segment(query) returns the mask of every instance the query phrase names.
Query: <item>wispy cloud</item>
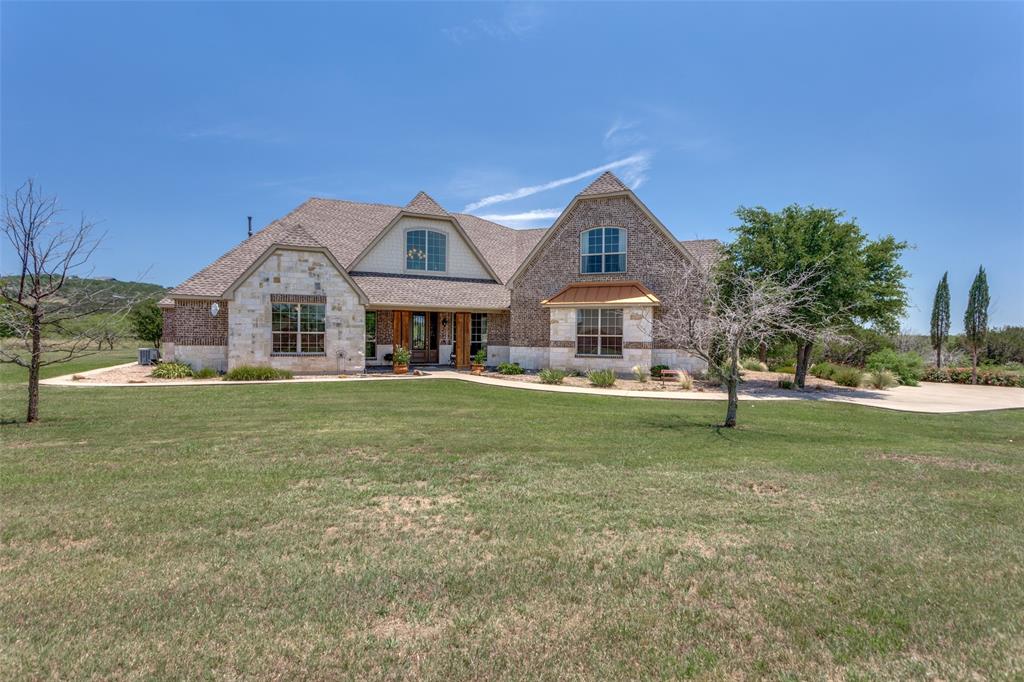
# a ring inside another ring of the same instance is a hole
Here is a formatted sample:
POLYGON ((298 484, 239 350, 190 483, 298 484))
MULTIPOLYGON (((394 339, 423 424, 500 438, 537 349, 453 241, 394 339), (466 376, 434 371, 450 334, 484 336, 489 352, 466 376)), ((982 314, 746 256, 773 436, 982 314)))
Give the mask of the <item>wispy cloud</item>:
POLYGON ((606 171, 620 169, 623 180, 633 188, 639 187, 646 178, 645 174, 650 164, 651 155, 647 152, 640 152, 631 156, 592 168, 586 170, 576 174, 536 185, 522 187, 509 192, 488 196, 467 205, 464 210, 468 212, 487 206, 523 198, 597 175, 606 171))
POLYGON ((526 223, 536 223, 542 220, 545 224, 561 215, 561 209, 553 208, 551 209, 535 209, 523 212, 510 214, 491 214, 479 216, 482 218, 500 224, 507 225, 513 227, 526 227, 526 223))
POLYGON ((621 119, 617 119, 609 126, 604 135, 603 142, 606 147, 613 148, 619 148, 629 145, 636 145, 645 140, 645 136, 638 129, 640 125, 640 121, 625 121, 621 119))
POLYGON ((533 32, 541 25, 544 13, 542 8, 537 4, 516 2, 505 5, 500 16, 493 18, 478 18, 466 23, 441 29, 443 34, 454 43, 461 44, 478 39, 505 40, 520 39, 533 32))

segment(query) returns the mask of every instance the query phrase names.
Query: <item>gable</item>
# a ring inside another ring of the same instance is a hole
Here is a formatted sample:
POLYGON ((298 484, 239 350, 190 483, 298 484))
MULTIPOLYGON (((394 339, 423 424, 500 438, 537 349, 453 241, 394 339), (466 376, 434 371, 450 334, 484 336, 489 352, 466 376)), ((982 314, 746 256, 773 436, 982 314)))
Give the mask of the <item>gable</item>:
POLYGON ((562 279, 564 283, 602 279, 630 279, 646 282, 662 270, 665 262, 681 262, 688 257, 683 248, 671 234, 629 190, 606 195, 588 196, 577 196, 553 226, 549 228, 512 277, 512 286, 519 286, 520 280, 529 279, 539 268, 542 279, 562 279), (585 274, 580 272, 580 235, 596 227, 618 227, 626 231, 626 269, 625 273, 585 274))
POLYGON ((438 219, 416 216, 403 216, 398 220, 372 244, 368 251, 351 264, 350 270, 364 272, 395 274, 407 274, 405 254, 406 250, 406 234, 409 230, 422 229, 437 231, 446 235, 447 251, 446 263, 447 267, 446 272, 437 272, 413 271, 419 276, 454 277, 492 280, 492 276, 485 264, 479 259, 471 246, 451 221, 446 219, 438 219))

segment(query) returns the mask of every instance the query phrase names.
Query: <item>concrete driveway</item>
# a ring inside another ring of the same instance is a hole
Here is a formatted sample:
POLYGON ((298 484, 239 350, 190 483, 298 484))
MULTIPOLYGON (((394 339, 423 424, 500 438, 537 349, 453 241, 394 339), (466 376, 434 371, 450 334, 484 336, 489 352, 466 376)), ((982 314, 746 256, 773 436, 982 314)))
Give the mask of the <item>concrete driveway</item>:
MULTIPOLYGON (((740 400, 805 400, 849 403, 900 411, 927 413, 951 413, 1009 409, 1024 409, 1024 389, 1018 388, 930 383, 922 383, 917 387, 899 387, 883 390, 831 386, 823 390, 810 389, 801 391, 777 389, 772 382, 747 382, 740 390, 740 400)), ((544 384, 510 380, 491 376, 474 376, 467 373, 444 370, 428 372, 421 376, 405 375, 400 377, 386 374, 343 377, 332 376, 298 377, 291 381, 259 382, 227 382, 219 379, 199 380, 165 380, 147 383, 125 382, 119 372, 135 366, 135 362, 44 380, 40 384, 55 386, 95 387, 190 386, 230 385, 264 383, 294 383, 306 381, 327 381, 342 382, 449 379, 524 390, 666 400, 724 400, 727 394, 717 389, 697 391, 645 391, 544 384)))

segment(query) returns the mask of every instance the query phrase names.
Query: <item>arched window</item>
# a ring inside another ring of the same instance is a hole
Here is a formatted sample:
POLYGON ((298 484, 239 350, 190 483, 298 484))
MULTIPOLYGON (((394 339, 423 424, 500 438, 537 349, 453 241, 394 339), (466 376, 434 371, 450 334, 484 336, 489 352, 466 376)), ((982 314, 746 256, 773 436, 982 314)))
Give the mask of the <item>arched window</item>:
POLYGON ((580 272, 584 274, 601 273, 620 273, 626 271, 626 232, 623 228, 611 227, 600 227, 585 231, 581 235, 581 252, 580 272))
POLYGON ((442 232, 420 229, 406 231, 406 269, 436 272, 446 272, 446 252, 447 236, 442 232))

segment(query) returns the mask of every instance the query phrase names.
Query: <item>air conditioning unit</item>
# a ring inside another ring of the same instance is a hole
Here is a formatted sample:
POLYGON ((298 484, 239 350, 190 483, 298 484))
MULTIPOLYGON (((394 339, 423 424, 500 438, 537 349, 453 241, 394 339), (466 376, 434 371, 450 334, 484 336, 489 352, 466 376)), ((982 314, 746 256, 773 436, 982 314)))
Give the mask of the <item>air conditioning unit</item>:
POLYGON ((153 365, 159 360, 159 350, 155 348, 138 348, 138 365, 153 365))

